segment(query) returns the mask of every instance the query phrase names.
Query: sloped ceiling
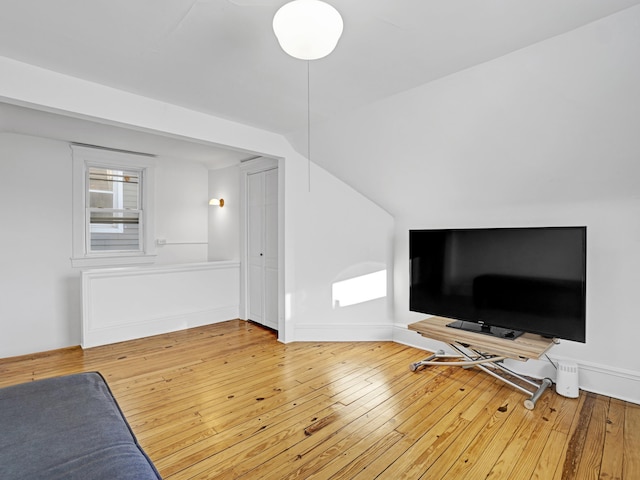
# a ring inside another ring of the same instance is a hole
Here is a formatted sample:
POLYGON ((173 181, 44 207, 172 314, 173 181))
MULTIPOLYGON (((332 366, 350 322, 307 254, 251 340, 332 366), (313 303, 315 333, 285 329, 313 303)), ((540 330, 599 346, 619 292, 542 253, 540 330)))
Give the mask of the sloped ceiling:
MULTIPOLYGON (((363 107, 350 114, 316 126, 312 131, 313 158, 320 159, 324 168, 393 214, 395 218, 420 227, 430 222, 456 222, 455 215, 463 217, 462 225, 481 221, 520 223, 525 221, 523 210, 532 212, 534 222, 550 223, 553 212, 570 211, 579 205, 600 208, 607 203, 614 214, 614 202, 640 206, 638 183, 640 170, 640 6, 636 6, 570 32, 363 107)), ((586 222, 584 215, 565 218, 564 222, 586 222)), ((293 139, 304 146, 304 133, 293 139)))
MULTIPOLYGON (((295 132, 306 122, 309 97, 312 120, 320 121, 498 57, 565 32, 637 4, 640 0, 441 0, 331 0, 344 17, 345 29, 336 51, 327 58, 310 63, 310 89, 307 93, 307 63, 289 57, 281 51, 271 29, 272 16, 284 0, 56 0, 1 0, 0 55, 40 67, 283 134, 295 132)), ((13 112, 2 109, 0 128, 29 133, 29 124, 46 131, 49 136, 69 139, 63 124, 56 131, 44 125, 52 118, 33 116, 30 121, 19 121, 29 112, 21 112, 12 125, 13 112)), ((93 144, 101 129, 97 124, 86 130, 93 144)), ((211 146, 212 166, 223 152, 211 146)), ((120 140, 137 148, 133 136, 128 140, 123 135, 120 140)), ((170 148, 167 141, 156 149, 170 148)), ((113 130, 104 134, 113 137, 113 130)))

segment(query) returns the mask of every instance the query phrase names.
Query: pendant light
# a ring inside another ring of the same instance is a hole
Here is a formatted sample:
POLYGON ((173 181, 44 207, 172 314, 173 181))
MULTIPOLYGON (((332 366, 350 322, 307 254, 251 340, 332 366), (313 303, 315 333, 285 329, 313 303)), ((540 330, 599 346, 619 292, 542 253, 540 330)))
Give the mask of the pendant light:
POLYGON ((275 14, 273 20, 273 29, 280 45, 284 51, 292 57, 304 60, 315 60, 325 57, 333 51, 343 31, 343 21, 339 12, 332 6, 320 0, 294 0, 282 6, 275 14))
POLYGON ((343 28, 343 21, 339 12, 332 6, 320 0, 293 0, 280 8, 273 17, 273 29, 276 37, 282 49, 289 55, 295 58, 307 61, 307 134, 308 188, 311 192, 311 130, 310 107, 310 61, 319 59, 327 56, 334 50, 342 34, 343 28))

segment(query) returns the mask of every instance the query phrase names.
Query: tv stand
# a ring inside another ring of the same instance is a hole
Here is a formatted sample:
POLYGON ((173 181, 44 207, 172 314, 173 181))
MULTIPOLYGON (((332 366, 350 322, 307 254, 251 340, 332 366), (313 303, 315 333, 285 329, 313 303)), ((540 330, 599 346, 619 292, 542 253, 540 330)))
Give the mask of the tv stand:
POLYGON ((521 391, 529 396, 524 402, 524 406, 528 409, 533 409, 537 401, 545 390, 554 383, 548 377, 537 383, 505 367, 502 362, 507 358, 523 361, 540 358, 554 343, 553 339, 545 338, 527 332, 515 339, 500 338, 479 333, 447 327, 454 319, 439 317, 431 317, 424 320, 408 325, 409 329, 417 332, 422 336, 447 343, 458 354, 451 356, 440 350, 423 360, 411 364, 410 369, 415 372, 422 367, 431 366, 455 366, 468 367, 475 366, 494 377, 521 391))

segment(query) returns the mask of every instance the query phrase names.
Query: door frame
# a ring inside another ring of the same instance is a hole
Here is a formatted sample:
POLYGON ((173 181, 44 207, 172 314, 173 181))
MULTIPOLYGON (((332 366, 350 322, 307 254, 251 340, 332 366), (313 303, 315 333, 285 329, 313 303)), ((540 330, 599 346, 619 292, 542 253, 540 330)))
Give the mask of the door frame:
POLYGON ((240 164, 240 296, 239 314, 241 319, 248 320, 248 271, 249 267, 248 260, 248 175, 276 168, 278 169, 278 292, 278 340, 285 343, 292 337, 292 332, 287 332, 287 323, 285 319, 284 273, 284 159, 261 157, 255 159, 244 161, 240 164))

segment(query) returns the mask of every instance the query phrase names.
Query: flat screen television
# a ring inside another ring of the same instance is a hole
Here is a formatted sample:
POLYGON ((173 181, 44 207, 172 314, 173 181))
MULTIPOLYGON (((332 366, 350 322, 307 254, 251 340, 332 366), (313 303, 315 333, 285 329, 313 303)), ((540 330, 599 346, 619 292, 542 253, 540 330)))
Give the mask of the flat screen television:
POLYGON ((423 313, 454 319, 450 326, 506 338, 515 338, 524 332, 585 343, 586 333, 586 227, 563 227, 501 228, 415 230, 409 231, 410 263, 410 310, 423 313))

